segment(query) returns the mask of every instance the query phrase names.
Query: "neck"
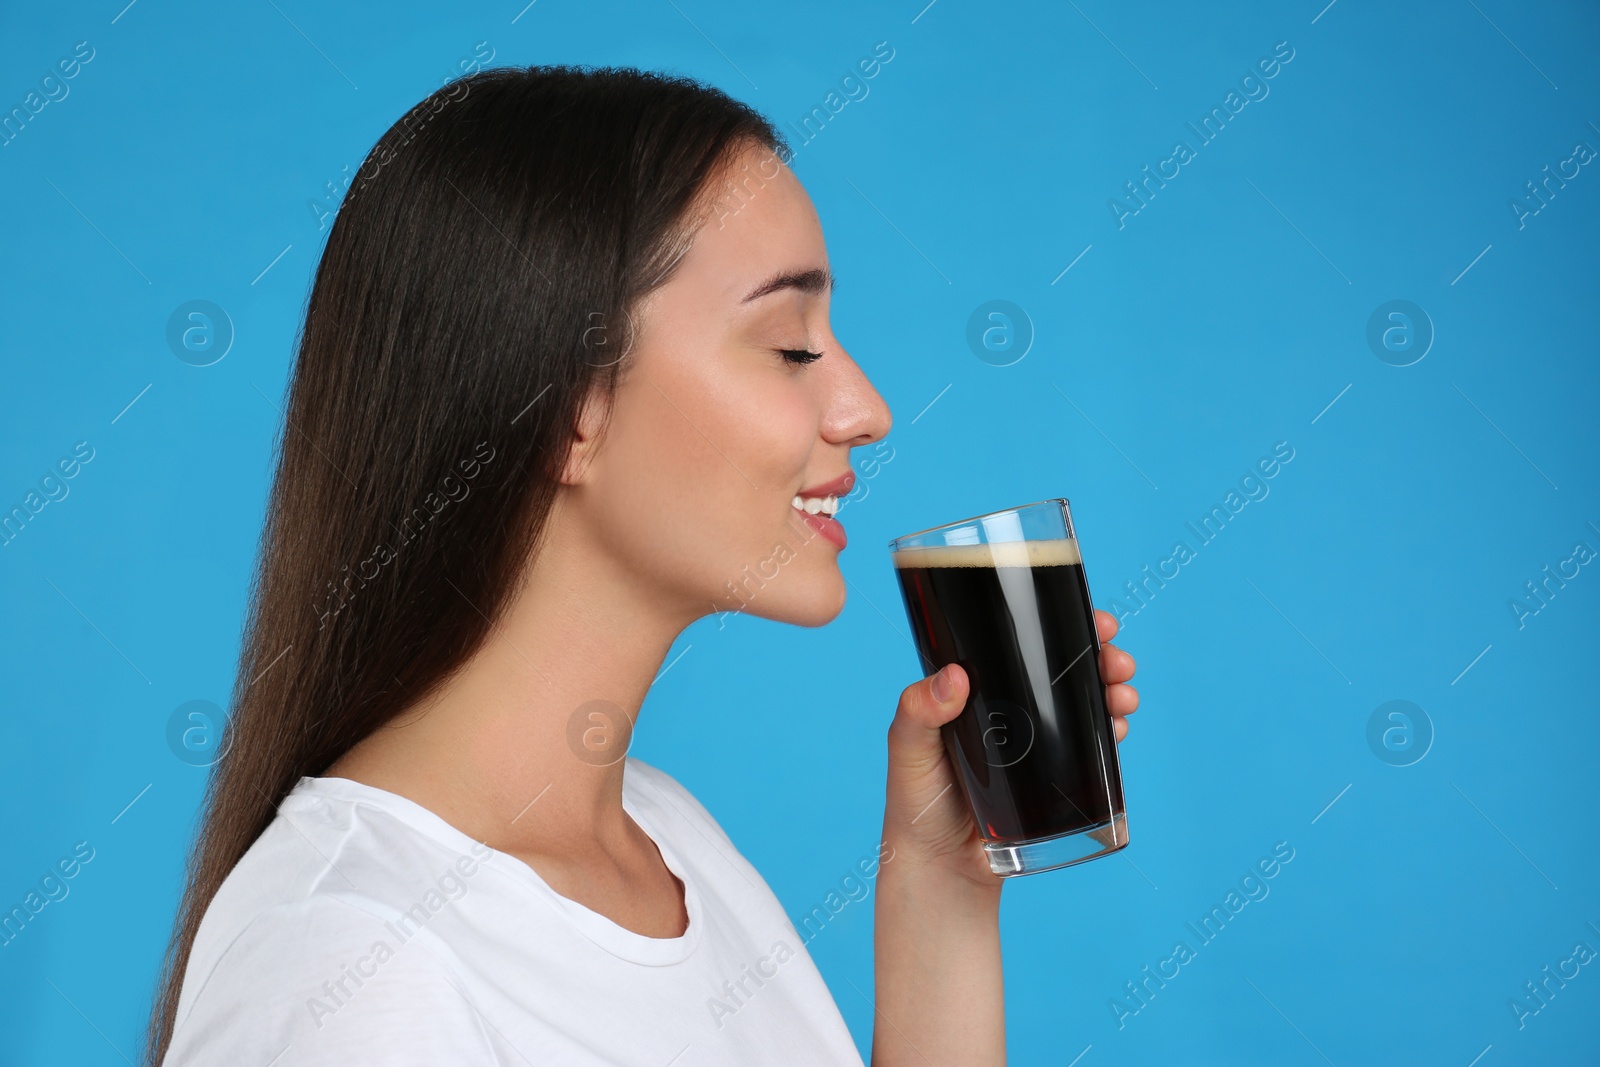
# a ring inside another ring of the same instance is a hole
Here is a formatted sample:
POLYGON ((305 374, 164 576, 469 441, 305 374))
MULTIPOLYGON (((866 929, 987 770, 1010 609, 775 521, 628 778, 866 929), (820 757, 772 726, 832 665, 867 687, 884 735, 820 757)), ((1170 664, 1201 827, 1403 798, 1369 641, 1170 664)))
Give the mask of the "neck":
POLYGON ((512 853, 556 855, 621 845, 627 840, 627 820, 621 806, 623 758, 644 699, 673 642, 696 613, 653 597, 649 586, 563 523, 556 508, 537 558, 505 615, 490 630, 480 649, 427 701, 408 710, 358 744, 326 771, 329 776, 347 777, 411 798, 475 839, 512 853))

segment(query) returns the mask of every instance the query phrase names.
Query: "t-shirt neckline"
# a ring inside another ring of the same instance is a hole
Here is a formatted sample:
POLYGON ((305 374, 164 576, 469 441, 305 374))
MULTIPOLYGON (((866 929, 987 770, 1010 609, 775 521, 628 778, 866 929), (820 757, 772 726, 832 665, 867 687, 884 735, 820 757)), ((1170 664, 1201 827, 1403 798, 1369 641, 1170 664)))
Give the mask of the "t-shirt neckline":
MULTIPOLYGON (((673 938, 655 938, 629 930, 607 917, 557 892, 526 862, 513 855, 491 848, 489 858, 482 861, 522 884, 571 923, 573 927, 598 946, 621 959, 653 966, 677 963, 689 957, 699 942, 704 922, 699 886, 652 816, 641 811, 630 791, 637 787, 632 767, 624 766, 623 808, 656 846, 667 868, 683 884, 687 926, 683 934, 673 938)), ((398 794, 348 778, 303 776, 289 795, 339 799, 370 805, 388 813, 408 827, 462 854, 487 847, 421 804, 398 794)))

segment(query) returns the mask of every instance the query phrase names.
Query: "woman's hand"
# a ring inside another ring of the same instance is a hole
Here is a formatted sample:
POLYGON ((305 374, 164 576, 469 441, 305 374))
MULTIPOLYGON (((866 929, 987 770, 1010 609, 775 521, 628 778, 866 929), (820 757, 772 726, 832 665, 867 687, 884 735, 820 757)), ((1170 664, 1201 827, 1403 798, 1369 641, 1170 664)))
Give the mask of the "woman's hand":
MULTIPOLYGON (((945 749, 940 728, 959 714, 971 687, 963 668, 952 665, 905 688, 888 734, 889 761, 884 833, 875 904, 876 992, 872 1067, 924 1067, 933 1060, 973 1067, 1003 1067, 1006 1061, 1003 984, 998 915, 1002 878, 992 873, 974 820, 945 749)), ((1138 695, 1127 683, 1135 671, 1132 657, 1106 643, 1119 629, 1113 616, 1096 610, 1095 621, 1102 646, 1100 665, 1117 742, 1127 734, 1126 716, 1137 708, 1138 695)))
MULTIPOLYGON (((953 664, 903 690, 889 733, 889 762, 884 841, 912 865, 960 878, 997 894, 1002 880, 991 872, 976 825, 944 746, 940 727, 956 717, 967 700, 971 682, 960 665, 953 664)), ((1097 609, 1094 614, 1101 645, 1100 666, 1115 738, 1119 743, 1128 733, 1127 717, 1138 708, 1138 692, 1128 683, 1135 671, 1134 657, 1108 643, 1120 627, 1113 616, 1097 609)))
POLYGON ((1119 625, 1113 616, 1097 609, 1094 614, 1101 645, 1100 662, 1102 679, 1106 684, 1106 705, 1113 718, 1114 735, 1117 742, 1123 740, 1129 730, 1126 718, 1137 710, 1139 699, 1138 691, 1127 683, 1135 673, 1135 662, 1131 655, 1107 642, 1118 632, 1119 625))
POLYGON ((971 688, 967 673, 958 665, 953 664, 903 689, 888 735, 888 766, 884 838, 897 862, 909 862, 919 873, 926 871, 941 881, 952 877, 994 894, 996 906, 1002 879, 992 873, 973 817, 944 744, 940 728, 960 714, 971 688))

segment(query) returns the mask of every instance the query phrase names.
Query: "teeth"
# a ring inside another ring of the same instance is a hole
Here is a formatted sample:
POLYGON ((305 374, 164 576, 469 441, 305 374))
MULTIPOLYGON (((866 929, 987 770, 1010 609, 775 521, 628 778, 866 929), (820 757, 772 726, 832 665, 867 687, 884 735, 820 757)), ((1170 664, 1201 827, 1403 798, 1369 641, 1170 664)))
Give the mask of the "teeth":
POLYGON ((794 507, 813 515, 821 513, 829 517, 834 516, 838 510, 838 497, 834 495, 823 497, 803 497, 797 494, 791 502, 794 507))

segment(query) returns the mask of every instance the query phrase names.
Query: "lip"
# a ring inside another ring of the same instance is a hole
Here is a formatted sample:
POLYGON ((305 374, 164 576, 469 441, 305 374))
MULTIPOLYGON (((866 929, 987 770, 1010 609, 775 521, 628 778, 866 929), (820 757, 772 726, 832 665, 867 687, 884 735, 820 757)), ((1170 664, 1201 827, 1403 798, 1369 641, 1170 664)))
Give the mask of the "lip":
POLYGON ((847 472, 831 481, 798 491, 797 495, 804 497, 845 496, 850 492, 855 483, 856 477, 852 471, 847 472))
POLYGON ((802 522, 839 549, 844 549, 847 544, 847 535, 843 526, 835 519, 818 514, 811 514, 797 508, 796 513, 802 522))
MULTIPOLYGON (((801 509, 795 509, 801 521, 836 547, 842 549, 846 546, 847 538, 844 528, 836 519, 817 514, 810 514, 801 509)), ((823 497, 828 496, 843 497, 851 491, 856 479, 854 472, 848 471, 842 475, 830 481, 799 491, 797 495, 805 497, 823 497)))

